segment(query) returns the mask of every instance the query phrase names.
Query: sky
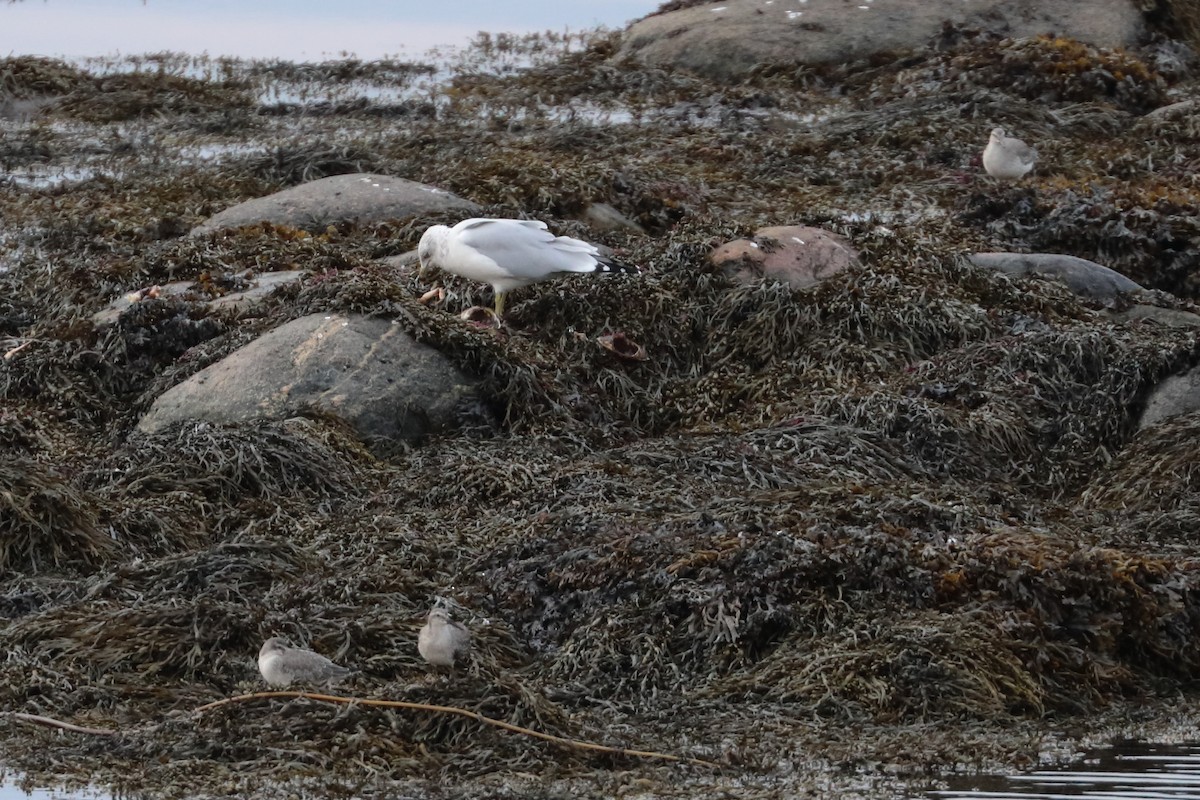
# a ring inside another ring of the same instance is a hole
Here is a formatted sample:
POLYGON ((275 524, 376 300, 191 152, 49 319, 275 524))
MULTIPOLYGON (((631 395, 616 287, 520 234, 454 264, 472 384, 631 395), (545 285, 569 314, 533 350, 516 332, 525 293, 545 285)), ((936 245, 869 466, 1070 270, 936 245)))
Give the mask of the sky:
POLYGON ((386 55, 418 56, 434 46, 466 44, 478 31, 513 32, 580 30, 602 25, 615 29, 658 8, 662 0, 397 0, 117 0, 0 0, 0 57, 29 54, 71 58, 171 51, 200 54, 316 61, 351 54, 366 60, 386 55))

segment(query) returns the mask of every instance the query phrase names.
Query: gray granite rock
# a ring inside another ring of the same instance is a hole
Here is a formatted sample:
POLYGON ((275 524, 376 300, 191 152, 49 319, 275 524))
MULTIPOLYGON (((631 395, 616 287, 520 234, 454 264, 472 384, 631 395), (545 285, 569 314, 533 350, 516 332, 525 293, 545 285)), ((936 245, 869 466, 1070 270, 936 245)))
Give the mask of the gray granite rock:
POLYGON ((417 342, 390 320, 369 317, 316 314, 292 321, 270 332, 165 392, 137 425, 141 431, 153 433, 175 423, 193 419, 229 424, 262 418, 285 419, 308 407, 317 407, 347 420, 367 443, 380 444, 417 440, 427 434, 451 428, 460 420, 460 412, 474 407, 473 383, 435 349, 417 342))
POLYGON ((722 0, 646 17, 629 27, 617 57, 631 57, 651 65, 681 68, 724 81, 738 81, 758 66, 774 65, 843 63, 871 55, 920 48, 941 32, 944 21, 992 31, 1008 37, 1028 37, 1051 32, 1104 47, 1133 46, 1144 29, 1141 16, 1129 0, 958 0, 943 2, 923 0, 722 0))
MULTIPOLYGON (((238 274, 248 280, 250 286, 243 290, 226 294, 206 301, 207 306, 213 310, 231 308, 236 308, 241 311, 248 311, 282 286, 300 281, 306 273, 302 270, 282 270, 278 271, 252 274, 248 272, 238 274)), ((178 281, 150 287, 123 295, 115 299, 104 309, 92 315, 93 325, 104 326, 115 323, 123 312, 148 297, 183 297, 187 299, 196 299, 197 295, 193 293, 194 281, 178 281)))
POLYGON ((1200 410, 1200 367, 1194 367, 1184 374, 1169 377, 1159 383, 1150 393, 1138 424, 1139 430, 1158 424, 1175 416, 1200 410))
POLYGON ((1120 311, 1115 310, 1108 312, 1110 318, 1120 321, 1147 321, 1167 327, 1178 328, 1200 328, 1200 315, 1185 311, 1144 304, 1137 304, 1120 311))
POLYGON ((975 253, 967 256, 971 263, 979 267, 992 269, 1019 276, 1035 274, 1062 282, 1075 294, 1098 301, 1111 301, 1120 293, 1144 289, 1141 285, 1118 272, 1089 260, 1061 254, 1029 254, 996 252, 992 253, 975 253))
POLYGON ((401 178, 375 174, 355 173, 327 177, 289 188, 271 195, 246 201, 219 212, 192 230, 192 235, 266 222, 312 231, 322 231, 329 225, 344 222, 369 223, 408 218, 423 214, 456 212, 467 218, 480 212, 479 205, 441 189, 401 178))

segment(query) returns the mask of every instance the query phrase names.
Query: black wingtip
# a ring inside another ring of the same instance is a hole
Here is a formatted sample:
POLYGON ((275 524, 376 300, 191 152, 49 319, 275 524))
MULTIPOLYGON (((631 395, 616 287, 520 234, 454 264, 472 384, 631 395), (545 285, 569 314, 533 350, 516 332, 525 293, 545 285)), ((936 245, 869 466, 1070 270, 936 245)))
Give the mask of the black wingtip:
POLYGON ((639 267, 621 262, 611 258, 602 257, 597 259, 597 265, 594 272, 612 274, 618 273, 627 274, 640 274, 641 270, 639 267))

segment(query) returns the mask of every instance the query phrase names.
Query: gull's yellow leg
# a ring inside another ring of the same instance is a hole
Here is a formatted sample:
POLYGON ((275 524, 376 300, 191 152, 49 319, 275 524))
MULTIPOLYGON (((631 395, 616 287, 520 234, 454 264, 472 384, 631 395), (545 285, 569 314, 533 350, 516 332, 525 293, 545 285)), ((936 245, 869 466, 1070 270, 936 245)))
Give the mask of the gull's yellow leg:
POLYGON ((505 292, 495 291, 495 296, 494 300, 495 304, 495 314, 497 318, 497 323, 501 320, 505 303, 505 292))

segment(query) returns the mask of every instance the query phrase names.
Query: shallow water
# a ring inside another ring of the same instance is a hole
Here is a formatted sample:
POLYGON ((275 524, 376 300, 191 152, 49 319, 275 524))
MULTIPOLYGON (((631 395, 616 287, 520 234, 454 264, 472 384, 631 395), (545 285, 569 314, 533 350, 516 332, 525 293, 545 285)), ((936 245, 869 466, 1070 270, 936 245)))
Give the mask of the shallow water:
POLYGON ((43 788, 35 788, 27 791, 15 785, 12 776, 6 776, 0 773, 0 800, 111 800, 111 795, 95 788, 90 787, 82 789, 74 790, 43 788))
POLYGON ((387 2, 383 0, 357 0, 336 4, 274 0, 254 4, 185 0, 169 3, 139 3, 126 0, 78 0, 72 3, 0 3, 0 55, 30 54, 72 57, 168 51, 260 58, 276 57, 307 61, 320 61, 349 54, 369 60, 402 53, 420 53, 437 46, 463 46, 481 30, 520 33, 586 29, 600 25, 618 27, 657 8, 660 0, 606 0, 600 3, 561 3, 550 0, 513 0, 502 4, 478 0, 468 0, 450 5, 387 2))
POLYGON ((939 798, 971 798, 975 800, 998 798, 1017 798, 1021 800, 1068 798, 1091 798, 1095 800, 1142 800, 1168 798, 1175 800, 1200 799, 1200 744, 1178 745, 1159 745, 1136 742, 1128 742, 1089 752, 1078 762, 1067 766, 1008 776, 961 776, 948 781, 950 789, 930 791, 928 796, 939 798))

